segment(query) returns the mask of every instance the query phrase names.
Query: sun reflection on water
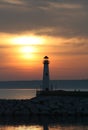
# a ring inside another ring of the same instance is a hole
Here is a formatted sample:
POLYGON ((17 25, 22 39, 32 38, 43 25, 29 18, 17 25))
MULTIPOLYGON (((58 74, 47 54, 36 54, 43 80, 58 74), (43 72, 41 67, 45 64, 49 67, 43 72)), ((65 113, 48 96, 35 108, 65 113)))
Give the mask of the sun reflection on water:
POLYGON ((6 126, 2 127, 4 126, 0 127, 0 130, 43 130, 43 127, 38 125, 34 126, 27 126, 24 125, 20 126, 6 126))
POLYGON ((62 125, 59 125, 49 126, 46 128, 42 126, 36 125, 32 125, 28 126, 24 125, 19 125, 21 126, 0 126, 0 130, 85 130, 83 129, 88 130, 88 126, 84 126, 78 125, 79 126, 75 125, 77 126, 74 125, 70 126, 66 125, 68 126, 64 125, 66 126, 62 125))

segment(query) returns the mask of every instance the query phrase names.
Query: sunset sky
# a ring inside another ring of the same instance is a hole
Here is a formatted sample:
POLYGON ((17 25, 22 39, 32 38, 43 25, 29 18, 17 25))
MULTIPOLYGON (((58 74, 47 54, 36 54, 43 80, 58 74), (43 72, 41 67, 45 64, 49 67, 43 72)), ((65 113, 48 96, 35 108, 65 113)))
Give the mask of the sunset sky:
POLYGON ((0 0, 0 81, 17 80, 40 80, 42 79, 43 63, 43 58, 45 55, 49 56, 50 63, 49 68, 50 66, 50 79, 88 79, 88 0, 0 0))

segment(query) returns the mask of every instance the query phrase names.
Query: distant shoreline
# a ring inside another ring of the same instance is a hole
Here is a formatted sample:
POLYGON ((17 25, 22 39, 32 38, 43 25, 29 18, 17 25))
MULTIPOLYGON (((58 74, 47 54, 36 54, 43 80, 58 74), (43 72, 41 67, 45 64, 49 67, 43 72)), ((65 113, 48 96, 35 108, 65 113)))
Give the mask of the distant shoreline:
MULTIPOLYGON (((50 88, 51 86, 54 90, 57 89, 71 89, 76 90, 77 88, 77 90, 81 89, 79 90, 84 89, 88 89, 88 80, 50 80, 50 88)), ((25 89, 32 88, 38 89, 42 88, 42 80, 31 80, 27 81, 0 81, 0 88, 8 88, 6 89, 12 88, 10 89, 15 88, 20 88, 18 89, 27 88, 25 89)))

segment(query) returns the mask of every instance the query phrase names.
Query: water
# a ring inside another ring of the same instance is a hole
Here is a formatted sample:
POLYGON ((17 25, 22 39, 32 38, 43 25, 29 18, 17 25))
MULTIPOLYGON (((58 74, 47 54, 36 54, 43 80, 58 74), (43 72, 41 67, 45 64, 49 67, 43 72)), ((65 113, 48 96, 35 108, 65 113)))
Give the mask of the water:
POLYGON ((56 117, 44 116, 32 116, 30 117, 4 117, 0 118, 0 130, 88 130, 88 117, 82 117, 84 118, 80 117, 81 118, 77 117, 79 118, 73 117, 60 117, 54 116, 56 117))
MULTIPOLYGON (((36 96, 36 90, 41 89, 42 85, 42 81, 38 80, 34 80, 36 81, 16 81, 4 82, 0 82, 0 99, 29 99, 36 96)), ((50 87, 54 90, 58 89, 63 90, 75 90, 80 91, 78 90, 83 91, 88 91, 88 80, 51 80, 50 83, 50 87)))
MULTIPOLYGON (((52 87, 52 89, 74 89, 72 90, 76 89, 79 90, 77 89, 86 90, 87 89, 88 91, 88 80, 51 80, 50 83, 50 87, 52 87)), ((42 87, 42 81, 40 80, 37 80, 33 81, 11 81, 3 82, 5 81, 1 82, 0 83, 0 88, 5 89, 9 89, 7 88, 11 89, 15 89, 13 88, 18 89, 30 89, 28 88, 35 89, 36 88, 37 89, 42 87)))
POLYGON ((30 99, 36 96, 36 89, 0 89, 0 99, 30 99))

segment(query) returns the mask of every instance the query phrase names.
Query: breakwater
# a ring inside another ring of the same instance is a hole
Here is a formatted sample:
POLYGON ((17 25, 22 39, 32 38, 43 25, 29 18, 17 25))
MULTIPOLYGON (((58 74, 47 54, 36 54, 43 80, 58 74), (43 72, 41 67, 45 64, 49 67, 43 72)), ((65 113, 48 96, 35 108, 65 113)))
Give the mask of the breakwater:
POLYGON ((9 115, 13 116, 20 115, 32 115, 30 114, 37 115, 37 114, 44 115, 42 114, 51 115, 56 115, 54 114, 63 115, 87 115, 88 117, 88 96, 84 97, 78 96, 73 96, 69 95, 65 96, 61 95, 63 96, 59 95, 61 96, 40 96, 33 98, 29 100, 0 100, 0 115, 9 115))

